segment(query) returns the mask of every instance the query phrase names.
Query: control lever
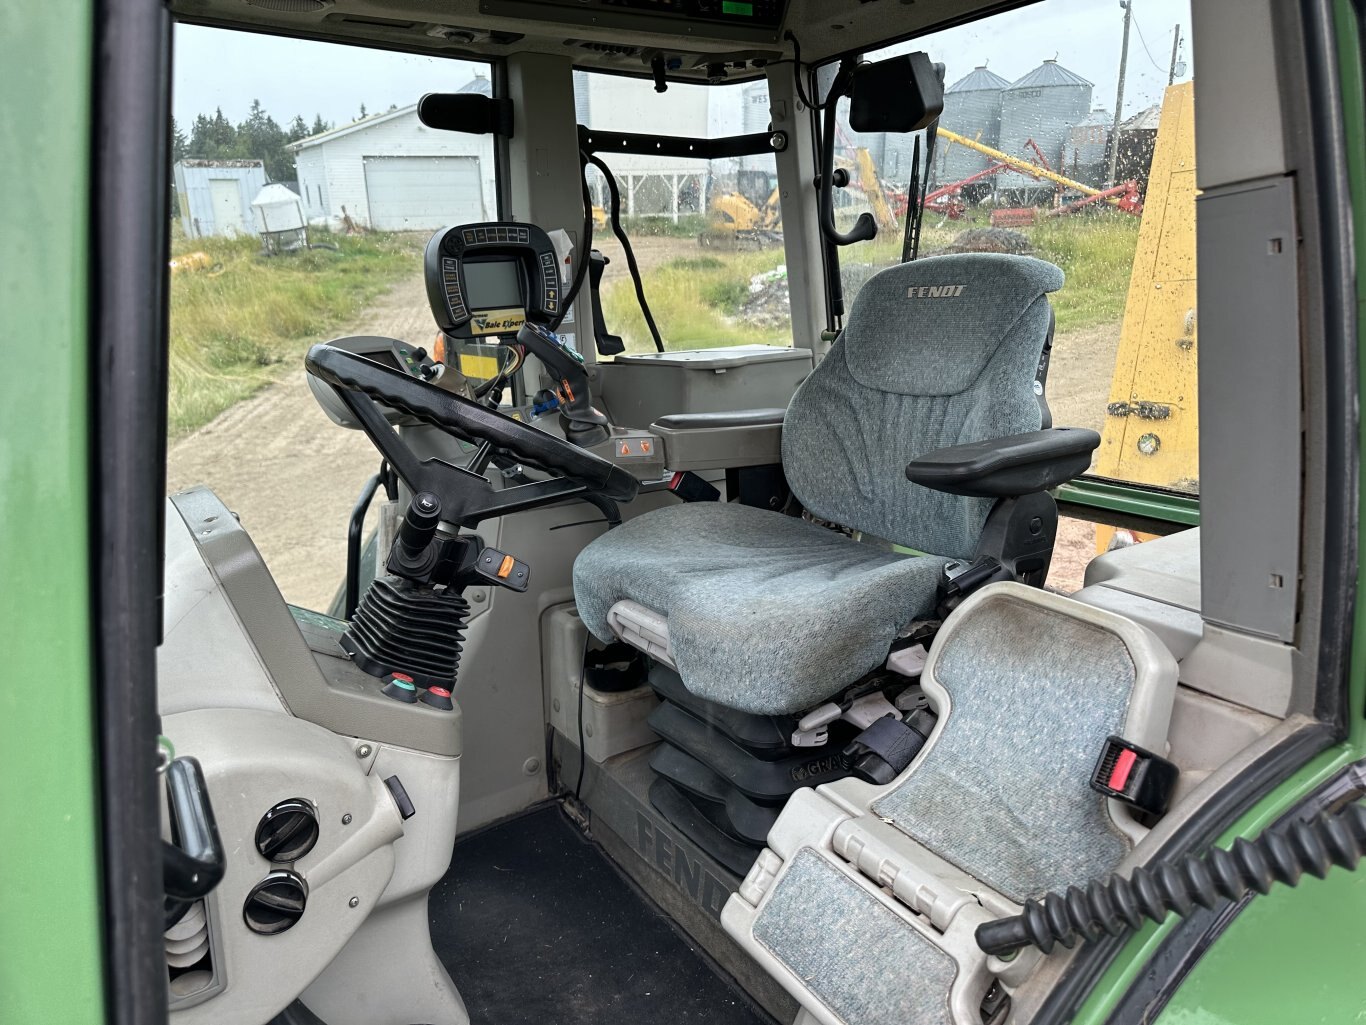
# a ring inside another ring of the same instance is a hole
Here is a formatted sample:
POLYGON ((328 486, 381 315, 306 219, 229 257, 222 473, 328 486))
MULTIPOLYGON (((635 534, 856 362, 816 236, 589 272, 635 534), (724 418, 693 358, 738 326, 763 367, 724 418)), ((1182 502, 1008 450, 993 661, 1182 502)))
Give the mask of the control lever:
POLYGON ((516 340, 543 363, 556 381, 555 390, 569 441, 581 446, 593 446, 609 437, 607 417, 592 407, 588 374, 581 355, 567 346, 556 334, 528 320, 519 330, 516 340))
POLYGON ((226 861, 202 769, 193 757, 179 757, 170 762, 164 774, 173 842, 162 841, 163 885, 165 894, 164 927, 169 928, 181 920, 194 902, 208 895, 222 879, 226 868, 226 861))
POLYGON ((441 503, 434 493, 423 491, 414 496, 406 511, 395 542, 389 554, 386 567, 391 574, 413 580, 423 580, 430 575, 438 558, 437 546, 432 545, 441 516, 441 503))
POLYGON ((612 261, 596 249, 590 251, 589 275, 595 347, 599 354, 605 356, 615 355, 625 351, 625 343, 621 337, 609 333, 606 326, 600 295, 600 285, 606 266, 612 261))

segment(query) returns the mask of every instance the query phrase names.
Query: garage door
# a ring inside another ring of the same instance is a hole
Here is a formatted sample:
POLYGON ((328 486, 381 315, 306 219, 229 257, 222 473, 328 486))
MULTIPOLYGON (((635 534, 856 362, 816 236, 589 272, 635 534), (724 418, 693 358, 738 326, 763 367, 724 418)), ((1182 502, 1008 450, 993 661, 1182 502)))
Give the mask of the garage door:
POLYGON ((364 157, 364 168, 371 227, 377 230, 431 230, 452 224, 485 220, 479 159, 475 157, 376 157, 364 157))

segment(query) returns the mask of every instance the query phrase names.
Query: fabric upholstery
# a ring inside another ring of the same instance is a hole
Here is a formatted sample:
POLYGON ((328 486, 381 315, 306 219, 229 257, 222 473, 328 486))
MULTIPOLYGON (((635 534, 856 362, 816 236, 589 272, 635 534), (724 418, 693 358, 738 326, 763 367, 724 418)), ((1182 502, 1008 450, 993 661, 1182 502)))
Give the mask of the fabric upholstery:
POLYGON ((907 556, 857 542, 837 532, 789 516, 731 503, 695 503, 662 508, 627 522, 589 544, 574 563, 574 583, 580 616, 596 637, 610 638, 606 612, 619 600, 629 599, 667 616, 672 657, 686 686, 696 695, 758 715, 800 712, 827 698, 882 662, 898 629, 933 607, 944 558, 907 556))
POLYGON ((1046 294, 1063 286, 1063 273, 1055 266, 1032 258, 997 254, 962 254, 923 259, 884 270, 860 290, 843 335, 795 394, 783 425, 783 465, 796 497, 817 516, 923 551, 958 558, 971 557, 992 500, 942 494, 906 481, 904 471, 910 461, 935 449, 1040 429, 1042 414, 1032 386, 1050 320, 1046 294))
POLYGON ((689 691, 736 709, 765 715, 803 711, 833 695, 881 662, 897 629, 932 608, 942 567, 948 558, 971 558, 992 501, 942 494, 908 482, 904 466, 934 449, 1039 429, 1042 415, 1032 386, 1050 321, 1046 293, 1062 287, 1062 271, 1037 259, 996 254, 961 254, 921 260, 882 271, 862 287, 841 339, 796 392, 783 423, 783 465, 794 492, 813 515, 930 554, 917 560, 890 553, 792 518, 731 504, 696 503, 656 510, 609 532, 587 547, 574 566, 575 593, 582 618, 596 637, 610 639, 606 613, 615 602, 628 598, 667 617, 672 657, 689 691))
POLYGON ((1121 733, 1137 672, 1125 644, 1109 630, 1011 597, 985 606, 940 637, 934 678, 949 692, 952 707, 930 752, 905 782, 879 799, 871 809, 933 851, 1017 903, 1109 874, 1130 850, 1130 840, 1113 825, 1103 796, 1089 789, 1089 780, 1106 736, 1121 733))
POLYGON ((950 1025, 948 995, 957 970, 954 961, 876 899, 809 848, 802 848, 754 923, 753 937, 796 974, 821 1002, 843 1021, 860 1025, 950 1025))

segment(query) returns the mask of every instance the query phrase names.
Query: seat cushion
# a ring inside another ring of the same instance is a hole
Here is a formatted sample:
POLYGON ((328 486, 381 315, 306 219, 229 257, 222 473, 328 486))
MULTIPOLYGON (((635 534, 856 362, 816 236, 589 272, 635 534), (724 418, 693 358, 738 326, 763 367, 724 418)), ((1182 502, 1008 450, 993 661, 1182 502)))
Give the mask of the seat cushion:
POLYGON ((785 714, 807 710, 882 663, 899 628, 933 608, 944 558, 907 556, 862 543, 797 518, 732 503, 692 503, 662 508, 634 519, 600 537, 584 549, 574 565, 574 586, 580 616, 595 637, 611 639, 606 614, 617 601, 632 600, 667 617, 672 658, 686 687, 701 697, 754 714, 785 714))

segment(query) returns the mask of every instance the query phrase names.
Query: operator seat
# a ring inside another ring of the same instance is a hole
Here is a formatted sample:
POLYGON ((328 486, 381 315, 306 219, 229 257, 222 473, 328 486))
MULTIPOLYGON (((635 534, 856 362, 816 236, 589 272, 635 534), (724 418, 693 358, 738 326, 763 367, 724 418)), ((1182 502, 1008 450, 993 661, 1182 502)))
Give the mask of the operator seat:
POLYGON ((1042 585, 1056 529, 1056 506, 1044 490, 1084 471, 1100 438, 1093 431, 1042 430, 1041 359, 1052 331, 1048 294, 1063 286, 1062 270, 1035 258, 974 253, 924 259, 887 269, 871 278, 857 295, 844 333, 796 392, 782 420, 782 468, 795 498, 814 517, 902 547, 868 543, 810 520, 733 502, 693 502, 652 511, 606 533, 582 550, 573 569, 578 612, 590 632, 604 642, 618 637, 654 656, 649 681, 663 700, 648 721, 665 742, 651 757, 657 778, 650 799, 662 814, 738 875, 745 872, 791 793, 849 774, 844 745, 869 723, 837 722, 815 736, 799 724, 802 713, 827 703, 883 665, 898 634, 914 621, 934 617, 959 582, 1008 579, 1042 585), (934 487, 908 481, 916 466, 952 470, 947 481, 933 472, 914 474, 934 487))
POLYGON ((869 545, 801 518, 733 503, 687 503, 650 512, 608 532, 585 548, 574 565, 574 584, 579 613, 595 637, 613 639, 608 613, 621 602, 643 607, 667 619, 668 653, 689 692, 730 708, 757 714, 796 713, 824 700, 881 663, 900 628, 934 609, 944 566, 952 559, 972 560, 993 499, 941 493, 906 480, 907 463, 932 450, 1040 429, 1043 414, 1035 392, 1036 373, 1052 319, 1046 294, 1063 286, 1063 271, 1039 259, 993 254, 963 254, 924 259, 882 271, 859 291, 843 335, 794 395, 783 422, 782 467, 795 497, 815 516, 925 554, 916 557, 869 545))

